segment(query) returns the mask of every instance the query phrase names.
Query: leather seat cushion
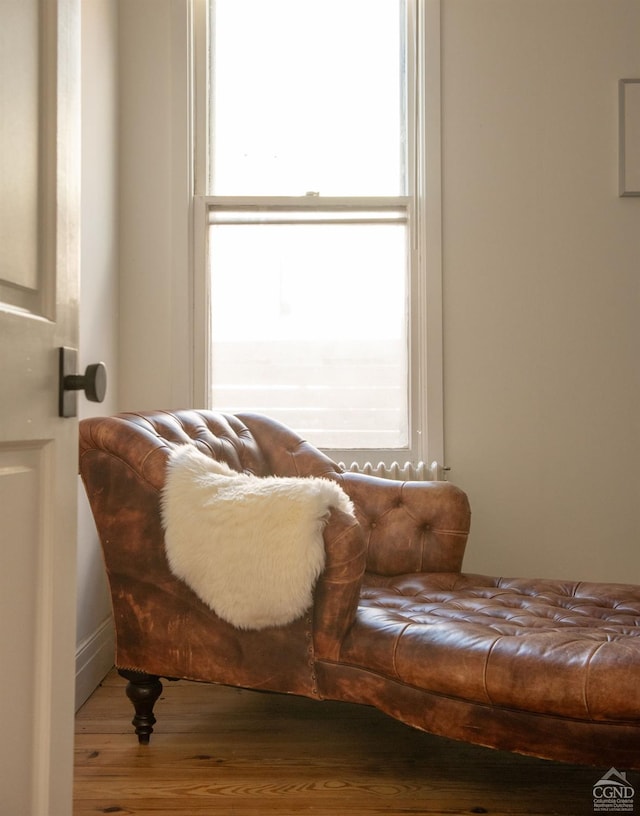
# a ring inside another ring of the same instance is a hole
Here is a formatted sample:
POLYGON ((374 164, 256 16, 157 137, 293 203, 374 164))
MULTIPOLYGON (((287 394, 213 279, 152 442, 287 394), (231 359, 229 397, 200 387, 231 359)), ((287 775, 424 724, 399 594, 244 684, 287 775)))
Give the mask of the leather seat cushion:
POLYGON ((636 721, 640 710, 640 588, 618 584, 576 583, 549 580, 507 579, 456 573, 431 573, 390 577, 366 573, 356 620, 342 647, 339 662, 367 669, 430 692, 492 706, 585 720, 636 721))

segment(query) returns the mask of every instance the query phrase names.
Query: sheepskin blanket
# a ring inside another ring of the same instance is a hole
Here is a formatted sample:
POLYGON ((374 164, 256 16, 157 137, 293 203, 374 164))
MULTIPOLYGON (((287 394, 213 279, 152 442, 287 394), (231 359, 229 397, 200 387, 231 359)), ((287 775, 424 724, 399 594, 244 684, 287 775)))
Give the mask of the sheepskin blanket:
POLYGON ((188 584, 217 615, 238 628, 253 629, 284 625, 300 617, 311 605, 314 585, 324 566, 325 557, 323 532, 331 507, 353 514, 353 508, 346 494, 336 483, 324 478, 260 477, 238 472, 198 451, 193 445, 188 444, 174 449, 169 458, 166 480, 161 499, 166 551, 171 572, 188 584))

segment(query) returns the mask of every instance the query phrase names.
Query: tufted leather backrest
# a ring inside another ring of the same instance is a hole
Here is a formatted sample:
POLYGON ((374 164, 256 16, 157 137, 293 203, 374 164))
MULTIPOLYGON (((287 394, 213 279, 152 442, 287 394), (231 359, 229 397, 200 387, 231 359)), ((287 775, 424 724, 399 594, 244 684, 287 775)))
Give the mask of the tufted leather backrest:
POLYGON ((81 423, 80 457, 93 450, 94 455, 111 456, 125 464, 157 492, 164 484, 167 456, 172 446, 188 443, 235 469, 261 476, 322 476, 335 479, 352 499, 366 544, 366 570, 376 574, 390 576, 420 571, 435 572, 460 572, 470 523, 469 503, 465 493, 447 482, 402 482, 343 472, 338 465, 284 425, 263 415, 248 413, 229 415, 203 410, 184 410, 121 414, 114 417, 86 420, 81 423))
POLYGON ((290 430, 276 421, 257 414, 230 415, 204 410, 181 410, 177 411, 153 411, 141 413, 123 413, 109 418, 95 418, 90 422, 80 423, 80 455, 91 449, 99 449, 129 462, 157 490, 164 484, 164 475, 167 456, 172 446, 191 443, 205 453, 237 470, 260 476, 272 474, 282 476, 328 475, 339 470, 337 465, 290 430))
POLYGON ((80 457, 92 450, 97 450, 126 462, 156 490, 160 490, 164 483, 167 457, 172 447, 188 443, 194 444, 198 449, 240 471, 244 470, 261 476, 268 472, 267 464, 250 432, 243 423, 234 417, 207 411, 188 410, 171 412, 155 411, 142 414, 124 413, 113 417, 97 418, 80 424, 80 457))

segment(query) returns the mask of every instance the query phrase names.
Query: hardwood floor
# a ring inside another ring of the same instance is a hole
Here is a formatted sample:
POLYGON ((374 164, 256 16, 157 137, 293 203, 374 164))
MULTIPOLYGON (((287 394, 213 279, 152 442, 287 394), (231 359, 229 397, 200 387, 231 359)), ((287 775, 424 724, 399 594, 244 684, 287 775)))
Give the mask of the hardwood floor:
POLYGON ((74 816, 117 814, 141 816, 203 816, 211 814, 246 816, 312 814, 319 816, 362 816, 420 814, 556 814, 578 816, 593 814, 593 785, 608 768, 606 756, 600 769, 552 763, 493 751, 438 738, 411 729, 370 708, 340 703, 321 703, 301 698, 184 682, 164 683, 163 695, 156 705, 157 724, 149 746, 139 746, 130 724, 132 710, 124 692, 124 682, 113 670, 76 716, 74 816))

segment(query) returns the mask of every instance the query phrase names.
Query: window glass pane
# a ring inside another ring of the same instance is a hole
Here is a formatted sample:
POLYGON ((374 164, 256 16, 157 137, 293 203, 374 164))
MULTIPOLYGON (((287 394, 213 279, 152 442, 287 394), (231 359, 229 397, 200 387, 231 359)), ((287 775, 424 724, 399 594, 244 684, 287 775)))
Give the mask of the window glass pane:
POLYGON ((403 123, 405 106, 403 0, 212 0, 210 141, 211 195, 302 195, 311 191, 327 196, 401 195, 405 193, 405 132, 403 123))
POLYGON ((264 413, 294 428, 317 446, 331 448, 401 448, 408 444, 406 224, 393 222, 382 224, 214 224, 209 228, 212 307, 212 408, 228 411, 250 410, 264 413))

